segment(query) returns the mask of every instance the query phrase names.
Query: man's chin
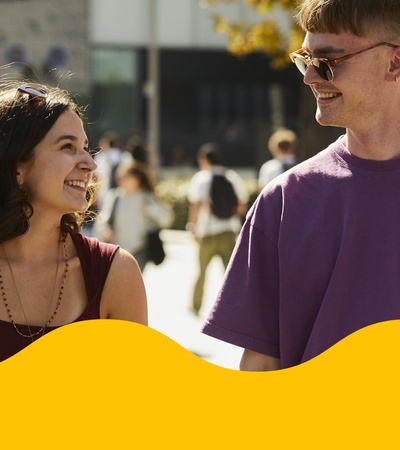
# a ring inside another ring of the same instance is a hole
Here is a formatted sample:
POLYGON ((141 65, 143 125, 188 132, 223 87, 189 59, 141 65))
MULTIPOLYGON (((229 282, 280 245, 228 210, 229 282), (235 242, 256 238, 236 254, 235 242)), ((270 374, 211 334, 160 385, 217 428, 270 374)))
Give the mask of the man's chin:
POLYGON ((323 115, 320 115, 317 110, 317 112, 315 116, 315 118, 318 124, 322 126, 329 127, 327 126, 338 127, 343 127, 343 125, 339 124, 334 120, 323 115))

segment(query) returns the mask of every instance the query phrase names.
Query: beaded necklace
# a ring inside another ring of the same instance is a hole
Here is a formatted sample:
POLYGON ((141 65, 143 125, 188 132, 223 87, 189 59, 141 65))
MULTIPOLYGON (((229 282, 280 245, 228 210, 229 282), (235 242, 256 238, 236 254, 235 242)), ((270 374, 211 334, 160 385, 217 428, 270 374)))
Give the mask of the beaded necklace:
MULTIPOLYGON (((7 300, 1 268, 0 269, 0 289, 4 305, 11 323, 18 334, 23 337, 32 339, 37 336, 44 333, 45 329, 48 327, 55 317, 60 307, 63 295, 66 277, 68 272, 69 264, 68 253, 66 243, 67 234, 63 234, 62 239, 62 243, 64 251, 65 262, 65 266, 56 306, 55 310, 43 326, 37 331, 32 333, 27 319, 25 313, 20 297, 11 266, 10 264, 3 243, 2 247, 7 263, 15 287, 17 296, 30 334, 26 334, 20 331, 14 320, 7 300)), ((58 272, 59 260, 57 256, 57 268, 53 290, 49 307, 50 311, 56 281, 58 272)), ((57 254, 59 256, 59 249, 57 254)))

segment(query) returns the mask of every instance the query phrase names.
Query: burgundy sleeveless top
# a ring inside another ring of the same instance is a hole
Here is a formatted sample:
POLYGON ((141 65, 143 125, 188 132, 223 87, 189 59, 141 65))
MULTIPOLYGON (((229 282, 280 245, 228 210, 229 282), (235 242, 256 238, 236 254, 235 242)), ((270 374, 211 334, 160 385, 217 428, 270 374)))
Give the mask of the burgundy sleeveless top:
MULTIPOLYGON (((100 242, 95 238, 89 238, 79 233, 70 233, 72 239, 74 243, 81 265, 85 282, 88 301, 86 308, 82 313, 74 322, 100 318, 100 300, 104 285, 114 256, 119 247, 115 245, 100 242)), ((26 338, 19 335, 10 322, 0 320, 0 361, 2 361, 18 352, 32 343, 31 338, 26 338)), ((18 329, 24 334, 29 334, 29 330, 27 326, 18 324, 18 329)), ((39 331, 41 327, 37 326, 30 326, 31 333, 39 331)), ((59 327, 47 327, 43 334, 50 332, 59 327)), ((0 304, 1 307, 5 306, 0 304)))

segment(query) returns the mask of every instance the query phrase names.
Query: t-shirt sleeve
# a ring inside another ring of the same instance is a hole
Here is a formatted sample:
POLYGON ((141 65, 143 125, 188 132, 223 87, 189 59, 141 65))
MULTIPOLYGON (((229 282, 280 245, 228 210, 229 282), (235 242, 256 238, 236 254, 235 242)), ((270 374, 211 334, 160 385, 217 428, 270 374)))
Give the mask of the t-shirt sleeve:
POLYGON ((194 203, 198 202, 200 200, 201 196, 200 187, 201 183, 201 179, 200 178, 201 172, 197 172, 192 178, 189 184, 187 197, 188 197, 189 202, 194 203))
POLYGON ((206 334, 238 346, 277 358, 280 358, 279 343, 279 271, 277 243, 267 234, 266 229, 257 223, 262 223, 264 214, 257 205, 253 205, 239 236, 235 249, 225 275, 222 286, 213 309, 202 330, 206 334))
POLYGON ((188 194, 187 196, 190 203, 196 203, 200 201, 205 201, 209 198, 209 194, 211 178, 211 172, 208 170, 201 170, 194 175, 191 180, 189 184, 188 190, 188 194))

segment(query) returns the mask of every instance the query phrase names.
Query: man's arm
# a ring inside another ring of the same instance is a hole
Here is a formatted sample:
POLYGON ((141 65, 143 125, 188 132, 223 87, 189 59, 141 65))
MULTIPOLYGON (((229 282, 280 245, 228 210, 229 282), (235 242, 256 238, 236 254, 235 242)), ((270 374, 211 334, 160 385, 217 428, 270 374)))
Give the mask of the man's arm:
POLYGON ((197 201, 197 202, 189 204, 188 220, 188 224, 193 224, 194 226, 197 222, 199 210, 201 206, 201 201, 197 201))
POLYGON ((248 210, 248 203, 242 203, 241 201, 238 205, 237 211, 236 212, 239 216, 244 217, 246 214, 248 210))
POLYGON ((245 371, 269 371, 276 370, 280 369, 280 359, 265 355, 251 350, 245 349, 242 356, 240 364, 240 370, 245 371))

